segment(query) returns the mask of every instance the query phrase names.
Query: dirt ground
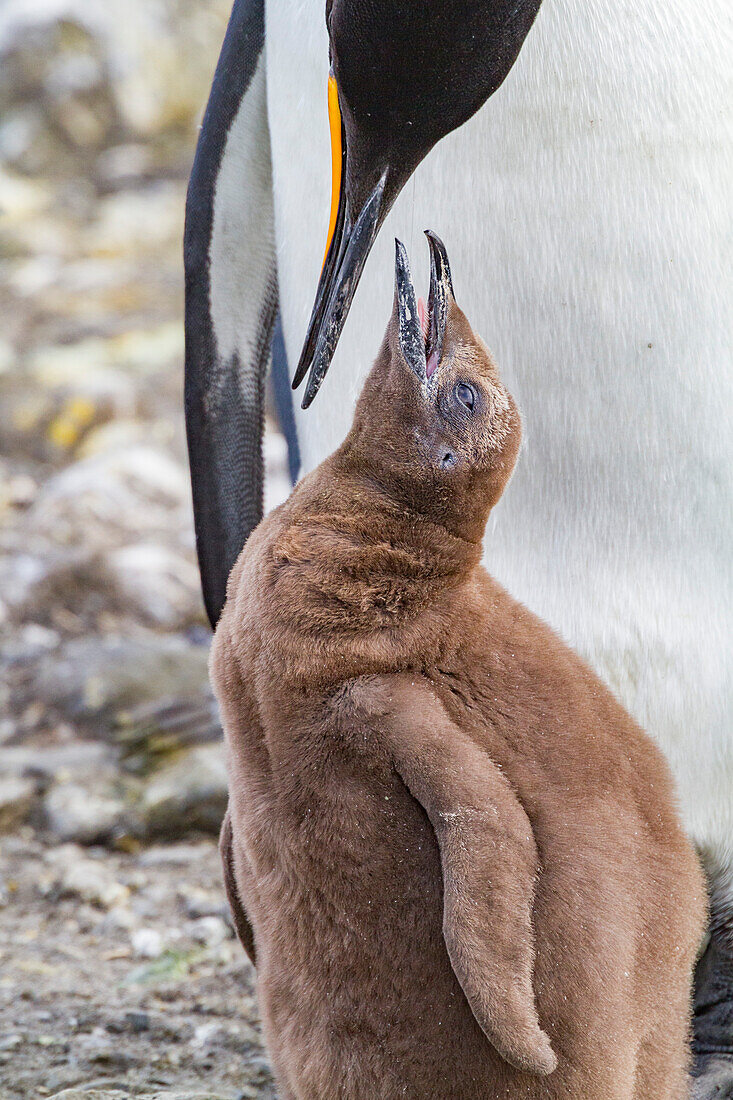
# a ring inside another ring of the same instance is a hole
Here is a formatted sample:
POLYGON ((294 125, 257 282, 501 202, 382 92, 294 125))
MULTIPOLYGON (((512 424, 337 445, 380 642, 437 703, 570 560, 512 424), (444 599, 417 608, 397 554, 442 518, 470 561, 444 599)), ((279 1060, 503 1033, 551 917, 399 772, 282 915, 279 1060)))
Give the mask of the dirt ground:
POLYGON ((28 828, 0 844, 0 869, 3 941, 0 957, 0 1096, 5 1100, 28 1100, 61 1094, 65 1100, 154 1096, 171 1100, 199 1096, 215 1100, 275 1097, 260 1034, 251 967, 228 923, 215 841, 205 838, 129 853, 42 844, 28 828))

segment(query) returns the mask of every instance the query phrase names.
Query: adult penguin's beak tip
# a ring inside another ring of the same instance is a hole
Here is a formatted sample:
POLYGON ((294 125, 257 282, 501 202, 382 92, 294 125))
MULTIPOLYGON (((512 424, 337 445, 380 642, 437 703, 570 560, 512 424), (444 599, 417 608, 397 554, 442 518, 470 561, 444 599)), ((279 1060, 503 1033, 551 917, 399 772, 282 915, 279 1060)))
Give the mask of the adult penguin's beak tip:
POLYGON ((352 218, 347 200, 342 196, 338 218, 319 282, 314 305, 302 352, 293 380, 293 388, 297 388, 309 371, 302 407, 307 408, 313 400, 327 372, 344 325, 369 252, 386 213, 384 195, 387 176, 386 170, 378 180, 357 215, 352 218))
POLYGON ((314 399, 320 387, 322 379, 318 380, 316 375, 312 373, 308 381, 301 403, 301 410, 307 410, 314 399))

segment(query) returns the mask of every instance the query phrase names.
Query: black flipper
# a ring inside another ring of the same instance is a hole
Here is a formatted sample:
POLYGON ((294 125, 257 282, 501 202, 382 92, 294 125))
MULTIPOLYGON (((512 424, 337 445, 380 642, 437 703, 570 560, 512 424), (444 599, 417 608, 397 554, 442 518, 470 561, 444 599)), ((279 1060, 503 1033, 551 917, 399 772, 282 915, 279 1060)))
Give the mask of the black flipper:
POLYGON ((225 888, 237 935, 245 951, 253 964, 257 964, 253 931, 240 897, 235 877, 232 846, 233 841, 230 816, 228 809, 222 823, 219 842, 219 849, 222 861, 225 888))
POLYGON ((272 369, 271 373, 275 406, 279 426, 286 440, 288 452, 288 467, 291 483, 295 484, 298 478, 301 464, 299 443, 297 435, 294 410, 293 395, 289 372, 281 318, 279 314, 275 324, 272 345, 272 369))
POLYGON ((692 1100, 731 1100, 733 1096, 733 930, 728 916, 727 927, 721 926, 713 919, 709 944, 697 965, 695 974, 693 1051, 694 1055, 692 1100))
POLYGON ((264 84, 264 0, 236 0, 224 41, 198 143, 188 191, 184 245, 186 284, 186 351, 185 406, 197 545, 206 610, 212 626, 216 626, 224 602, 228 575, 247 538, 262 516, 263 477, 262 444, 265 377, 277 307, 277 285, 272 208, 271 170, 264 84), (260 188, 262 201, 251 201, 260 188))

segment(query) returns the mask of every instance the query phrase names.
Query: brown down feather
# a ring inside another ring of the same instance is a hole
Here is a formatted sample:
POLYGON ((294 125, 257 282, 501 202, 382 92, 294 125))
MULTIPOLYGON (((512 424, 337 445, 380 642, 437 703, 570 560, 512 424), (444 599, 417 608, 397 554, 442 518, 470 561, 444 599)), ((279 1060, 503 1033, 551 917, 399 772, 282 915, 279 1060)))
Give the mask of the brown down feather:
POLYGON ((393 315, 345 443, 257 527, 234 568, 210 660, 226 736, 231 800, 221 840, 227 890, 242 943, 254 959, 264 1031, 282 1100, 541 1100, 683 1100, 687 1093, 691 974, 706 911, 702 875, 678 820, 670 774, 663 757, 603 684, 551 629, 508 595, 480 565, 485 521, 508 481, 520 448, 520 416, 483 344, 451 301, 439 375, 429 389, 404 360, 393 315), (459 380, 473 385, 478 397, 472 416, 458 408, 452 394, 459 380))

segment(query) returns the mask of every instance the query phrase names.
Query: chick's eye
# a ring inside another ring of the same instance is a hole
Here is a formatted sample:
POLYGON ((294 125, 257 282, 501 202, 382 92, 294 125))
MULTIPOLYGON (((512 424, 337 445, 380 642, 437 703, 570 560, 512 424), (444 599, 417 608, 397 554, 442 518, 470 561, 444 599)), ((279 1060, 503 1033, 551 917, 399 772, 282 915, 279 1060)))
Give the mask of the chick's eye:
POLYGON ((471 411, 474 407, 475 397, 475 393, 472 387, 465 383, 459 383, 455 389, 455 395, 458 401, 471 411))

